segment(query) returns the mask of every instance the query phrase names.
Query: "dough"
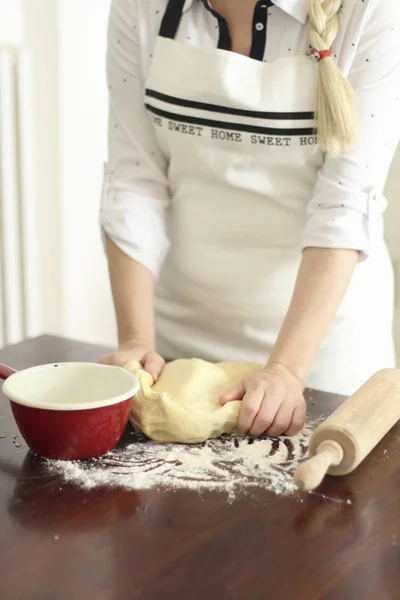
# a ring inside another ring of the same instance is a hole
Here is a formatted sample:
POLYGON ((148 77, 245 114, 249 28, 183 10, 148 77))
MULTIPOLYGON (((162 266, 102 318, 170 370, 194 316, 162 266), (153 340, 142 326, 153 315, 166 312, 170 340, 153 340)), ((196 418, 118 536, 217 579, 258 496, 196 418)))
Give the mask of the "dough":
POLYGON ((167 364, 158 382, 154 384, 151 376, 143 370, 139 363, 133 361, 124 366, 139 378, 140 390, 134 400, 131 417, 131 421, 152 440, 163 442, 197 443, 235 431, 241 402, 231 402, 222 407, 219 403, 220 396, 244 378, 262 369, 262 365, 248 362, 227 362, 214 364, 198 359, 181 359, 167 364))

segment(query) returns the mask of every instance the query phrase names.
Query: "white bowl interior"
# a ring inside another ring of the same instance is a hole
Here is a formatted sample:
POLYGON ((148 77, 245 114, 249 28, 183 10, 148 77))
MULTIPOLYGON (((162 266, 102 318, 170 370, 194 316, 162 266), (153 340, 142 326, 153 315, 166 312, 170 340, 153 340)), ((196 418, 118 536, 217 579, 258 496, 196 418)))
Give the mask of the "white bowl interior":
POLYGON ((137 393, 139 386, 137 379, 130 373, 122 368, 92 363, 57 363, 28 369, 18 372, 10 377, 4 382, 3 389, 4 394, 12 401, 28 406, 57 410, 74 410, 95 408, 115 404, 132 397, 137 393))

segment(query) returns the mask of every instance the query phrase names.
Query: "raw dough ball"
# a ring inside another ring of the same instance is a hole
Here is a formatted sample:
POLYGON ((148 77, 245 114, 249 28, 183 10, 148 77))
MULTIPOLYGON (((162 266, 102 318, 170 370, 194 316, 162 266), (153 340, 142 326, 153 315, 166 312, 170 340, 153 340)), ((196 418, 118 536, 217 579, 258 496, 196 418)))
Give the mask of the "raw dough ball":
POLYGON ((220 396, 244 378, 262 369, 262 365, 246 362, 228 362, 213 364, 197 359, 184 359, 174 361, 166 365, 158 382, 154 385, 151 377, 135 360, 124 366, 138 377, 141 389, 134 400, 131 418, 132 422, 151 439, 164 442, 198 443, 234 431, 236 427, 240 408, 240 402, 231 402, 222 407, 219 403, 220 396))

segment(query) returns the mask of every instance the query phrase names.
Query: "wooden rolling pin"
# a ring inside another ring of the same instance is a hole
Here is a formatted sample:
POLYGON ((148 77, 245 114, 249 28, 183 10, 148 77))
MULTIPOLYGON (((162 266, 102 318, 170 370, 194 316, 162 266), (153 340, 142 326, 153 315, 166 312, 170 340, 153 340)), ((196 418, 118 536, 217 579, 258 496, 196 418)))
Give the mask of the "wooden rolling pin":
POLYGON ((315 489, 322 481, 326 474, 338 476, 347 474, 353 471, 397 422, 400 418, 400 369, 384 369, 373 375, 355 394, 350 397, 315 430, 311 436, 309 446, 310 459, 301 464, 294 473, 295 482, 301 488, 307 490, 315 489))

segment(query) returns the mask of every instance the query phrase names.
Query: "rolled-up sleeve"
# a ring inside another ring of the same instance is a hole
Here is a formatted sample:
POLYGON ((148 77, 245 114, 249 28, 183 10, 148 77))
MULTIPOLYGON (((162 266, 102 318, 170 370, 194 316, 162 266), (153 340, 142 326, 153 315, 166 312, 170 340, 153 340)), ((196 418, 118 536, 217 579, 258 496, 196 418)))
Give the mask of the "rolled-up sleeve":
POLYGON ((141 60, 139 43, 140 29, 135 0, 113 0, 110 13, 108 32, 107 77, 109 92, 109 144, 108 161, 105 171, 100 216, 100 222, 104 238, 105 234, 128 256, 145 266, 157 277, 168 249, 165 214, 170 201, 166 173, 167 165, 158 145, 153 127, 144 105, 144 83, 140 65, 141 60))
POLYGON ((360 118, 360 129, 357 141, 350 150, 335 158, 327 157, 319 174, 313 196, 308 207, 309 218, 303 233, 303 248, 310 247, 344 248, 358 250, 362 259, 367 257, 376 234, 382 232, 382 216, 387 204, 383 192, 389 169, 400 138, 400 5, 397 0, 371 0, 361 38, 347 41, 354 48, 355 56, 348 77, 357 94, 360 118))

